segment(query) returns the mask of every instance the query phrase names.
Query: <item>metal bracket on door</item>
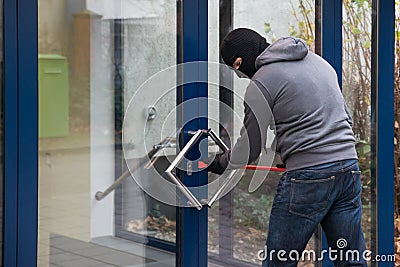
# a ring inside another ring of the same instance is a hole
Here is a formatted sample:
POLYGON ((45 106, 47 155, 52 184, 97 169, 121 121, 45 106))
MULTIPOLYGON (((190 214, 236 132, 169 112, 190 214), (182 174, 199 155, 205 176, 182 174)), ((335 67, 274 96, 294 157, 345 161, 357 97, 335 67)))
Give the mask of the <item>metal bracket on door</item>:
MULTIPOLYGON (((202 204, 181 181, 174 172, 174 170, 183 159, 186 154, 194 145, 201 137, 204 134, 206 134, 225 152, 229 151, 229 149, 225 144, 219 137, 212 129, 206 130, 201 129, 193 132, 189 132, 192 136, 188 142, 183 148, 165 172, 172 180, 178 187, 178 188, 188 199, 190 204, 200 210, 202 209, 202 204)), ((234 177, 237 170, 232 170, 229 175, 227 179, 225 179, 221 187, 210 200, 206 203, 208 207, 212 207, 212 206, 219 198, 224 192, 234 177)))

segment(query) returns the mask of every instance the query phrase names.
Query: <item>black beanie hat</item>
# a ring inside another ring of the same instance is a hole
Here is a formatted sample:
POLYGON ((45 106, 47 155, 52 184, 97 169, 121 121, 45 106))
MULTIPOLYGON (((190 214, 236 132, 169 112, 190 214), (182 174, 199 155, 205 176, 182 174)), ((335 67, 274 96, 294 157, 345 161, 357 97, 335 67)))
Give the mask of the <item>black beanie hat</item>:
POLYGON ((233 64, 238 57, 242 57, 242 63, 238 70, 247 75, 250 79, 256 72, 255 62, 257 57, 270 45, 267 43, 266 39, 256 32, 250 29, 244 28, 239 28, 232 31, 226 36, 222 42, 221 47, 221 54, 222 58, 227 65, 231 67, 233 66, 233 64))

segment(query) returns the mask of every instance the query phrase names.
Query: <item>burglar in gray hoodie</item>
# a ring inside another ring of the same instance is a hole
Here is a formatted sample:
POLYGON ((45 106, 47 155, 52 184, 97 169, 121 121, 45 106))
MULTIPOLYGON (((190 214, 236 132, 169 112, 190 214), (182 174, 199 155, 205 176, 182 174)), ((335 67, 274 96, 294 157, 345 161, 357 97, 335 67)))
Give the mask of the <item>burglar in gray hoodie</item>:
POLYGON ((324 59, 308 50, 306 43, 300 39, 292 37, 282 38, 270 44, 259 34, 249 29, 241 28, 229 33, 222 42, 221 54, 225 63, 239 73, 243 73, 251 79, 244 98, 245 116, 241 134, 231 151, 216 155, 207 170, 220 174, 227 169, 237 168, 257 160, 265 144, 267 128, 272 126, 276 135, 276 149, 287 169, 280 179, 271 212, 266 245, 266 255, 262 266, 296 266, 299 259, 293 256, 301 255, 318 224, 322 226, 327 238, 329 246, 338 255, 327 255, 335 262, 335 266, 367 266, 364 257, 365 243, 361 226, 361 184, 351 117, 347 109, 340 89, 335 71, 324 59))

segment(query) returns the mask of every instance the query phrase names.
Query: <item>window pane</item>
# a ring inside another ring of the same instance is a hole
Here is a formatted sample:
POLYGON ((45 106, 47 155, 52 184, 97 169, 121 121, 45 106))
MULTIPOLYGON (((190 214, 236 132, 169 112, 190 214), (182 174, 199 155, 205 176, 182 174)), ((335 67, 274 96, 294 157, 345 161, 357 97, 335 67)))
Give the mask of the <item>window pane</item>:
MULTIPOLYGON (((254 172, 248 169, 234 190, 219 200, 217 205, 209 210, 209 257, 210 266, 260 266, 261 262, 258 258, 258 251, 264 249, 268 227, 269 216, 278 182, 281 174, 270 172, 260 187, 255 192, 249 193, 249 185, 254 172)), ((221 40, 227 35, 230 30, 242 27, 250 28, 263 35, 270 44, 281 37, 293 35, 304 39, 313 51, 319 52, 319 46, 315 39, 320 37, 316 31, 316 11, 319 7, 314 0, 292 1, 251 1, 237 0, 232 5, 232 1, 219 1, 219 10, 216 2, 209 2, 209 60, 213 62, 220 62, 219 48, 221 40)), ((248 80, 239 78, 233 74, 229 76, 226 71, 219 75, 220 84, 232 86, 227 89, 220 86, 219 93, 219 101, 223 103, 218 108, 217 101, 209 103, 209 111, 219 112, 219 122, 224 128, 217 129, 226 143, 234 144, 241 128, 244 114, 243 101, 244 93, 248 84, 248 80), (221 107, 225 105, 231 106, 230 112, 225 112, 221 107), (233 136, 224 139, 224 132, 233 132, 233 136)), ((319 239, 313 236, 306 249, 318 249, 319 239)), ((210 88, 209 96, 218 100, 218 96, 214 96, 215 88, 210 88)), ((300 262, 298 266, 309 266, 315 264, 311 262, 300 262)), ((267 139, 270 148, 273 135, 271 130, 267 139)), ((208 120, 211 128, 218 127, 215 122, 208 120)), ((217 176, 209 174, 210 180, 214 180, 217 176)), ((279 163, 278 156, 273 164, 279 163)))
MULTIPOLYGON (((175 88, 155 103, 150 101, 154 96, 161 96, 159 91, 145 92, 143 99, 131 99, 147 79, 158 72, 177 63, 177 2, 161 0, 152 1, 142 0, 76 0, 39 0, 39 56, 39 211, 38 266, 146 266, 151 263, 167 264, 174 267, 175 255, 171 252, 159 250, 153 247, 173 247, 175 240, 175 208, 158 202, 145 193, 132 178, 127 166, 137 165, 133 171, 144 179, 151 178, 152 173, 147 171, 143 160, 150 148, 159 143, 165 117, 175 108, 175 88), (132 131, 126 140, 123 152, 122 140, 124 117, 129 105, 135 109, 128 114, 134 114, 132 131)), ((175 157, 175 148, 167 152, 153 155, 155 169, 165 172, 169 156, 175 157)), ((175 117, 169 126, 175 128, 175 117)))
POLYGON ((356 137, 356 147, 359 159, 359 164, 361 171, 363 216, 362 223, 367 249, 374 250, 374 234, 375 230, 374 219, 374 203, 375 178, 373 174, 374 164, 372 160, 371 149, 374 145, 374 139, 371 134, 371 121, 374 111, 371 105, 373 101, 371 91, 371 60, 372 26, 371 19, 372 15, 371 0, 357 1, 343 0, 343 71, 342 88, 345 99, 353 119, 353 130, 356 137))

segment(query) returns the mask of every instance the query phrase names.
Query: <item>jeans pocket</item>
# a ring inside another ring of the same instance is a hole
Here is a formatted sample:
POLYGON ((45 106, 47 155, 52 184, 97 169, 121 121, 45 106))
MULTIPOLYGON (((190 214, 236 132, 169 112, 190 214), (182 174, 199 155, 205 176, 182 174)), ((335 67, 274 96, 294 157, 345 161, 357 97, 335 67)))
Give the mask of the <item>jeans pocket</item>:
POLYGON ((289 213, 295 214, 306 217, 310 217, 326 209, 332 190, 334 184, 335 176, 329 176, 329 177, 318 179, 304 179, 290 178, 290 194, 289 213))

